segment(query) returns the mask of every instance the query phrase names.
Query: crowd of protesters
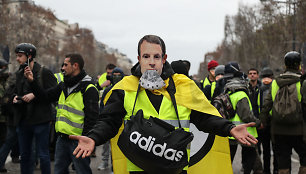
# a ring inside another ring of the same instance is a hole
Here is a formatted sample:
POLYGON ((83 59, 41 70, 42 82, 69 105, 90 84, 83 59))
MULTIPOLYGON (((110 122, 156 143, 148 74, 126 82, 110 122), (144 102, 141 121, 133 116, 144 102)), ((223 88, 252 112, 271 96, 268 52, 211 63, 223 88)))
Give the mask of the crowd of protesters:
MULTIPOLYGON (((5 163, 7 156, 11 154, 12 162, 20 164, 21 174, 32 174, 36 165, 40 165, 41 173, 46 174, 51 173, 51 160, 55 160, 54 173, 67 173, 71 164, 77 173, 91 173, 89 154, 96 155, 93 149, 88 150, 88 154, 73 151, 82 149, 82 141, 91 141, 90 146, 103 144, 101 165, 99 165, 98 170, 113 167, 108 163, 111 156, 109 139, 115 135, 106 135, 116 133, 127 113, 121 100, 125 100, 123 93, 129 94, 125 87, 113 87, 126 76, 124 72, 113 64, 107 65, 104 73, 95 80, 85 73, 84 66, 85 62, 80 54, 67 54, 64 58, 60 73, 53 73, 46 67, 36 62, 36 47, 29 43, 22 43, 17 45, 15 51, 19 69, 13 74, 8 72, 8 62, 0 59, 0 98, 0 173, 6 173, 5 163), (85 158, 78 158, 81 154, 85 158), (111 96, 107 96, 110 90, 111 96), (101 133, 102 129, 105 133, 101 133)), ((220 96, 226 94, 233 109, 232 117, 215 121, 210 124, 223 124, 225 128, 214 131, 222 136, 228 136, 230 145, 231 161, 233 162, 238 146, 241 146, 242 168, 243 173, 248 174, 252 172, 256 174, 291 174, 291 158, 292 148, 296 151, 300 159, 299 174, 306 174, 306 87, 305 76, 301 72, 301 54, 294 51, 289 52, 282 58, 286 67, 284 72, 277 77, 269 66, 259 69, 255 67, 243 72, 238 62, 229 62, 221 66, 216 60, 211 60, 207 65, 208 76, 204 80, 198 81, 189 76, 190 62, 186 60, 178 60, 168 63, 163 41, 157 36, 147 35, 138 43, 138 62, 132 69, 132 76, 139 78, 149 69, 154 67, 164 81, 175 73, 182 75, 174 78, 188 78, 197 88, 203 92, 209 102, 213 103, 220 96), (254 142, 251 138, 244 142, 237 138, 237 134, 231 131, 240 126, 249 123, 253 126, 244 126, 249 136, 258 139, 254 142), (294 110, 280 108, 288 106, 285 101, 291 105, 295 106, 294 110), (283 121, 288 115, 293 115, 290 121, 283 121), (269 163, 273 153, 273 164, 269 163), (278 113, 283 109, 284 113, 278 113)), ((204 112, 195 111, 191 108, 186 108, 191 110, 190 116, 191 122, 196 120, 199 127, 205 127, 199 123, 204 121, 201 117, 211 117, 211 115, 204 112)), ((154 107, 159 112, 161 99, 149 91, 159 89, 148 89, 143 87, 154 107)), ((160 82, 152 82, 158 86, 160 82)), ((129 173, 145 173, 132 171, 129 173)), ((130 79, 126 85, 134 79, 130 79)))

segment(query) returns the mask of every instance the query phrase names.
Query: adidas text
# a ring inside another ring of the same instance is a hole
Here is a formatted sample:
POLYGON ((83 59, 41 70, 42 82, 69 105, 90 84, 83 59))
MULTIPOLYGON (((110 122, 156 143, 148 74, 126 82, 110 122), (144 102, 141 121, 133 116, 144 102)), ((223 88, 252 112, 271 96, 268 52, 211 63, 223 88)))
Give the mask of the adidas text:
POLYGON ((167 143, 162 144, 164 145, 158 144, 154 144, 155 140, 155 138, 151 136, 147 137, 149 138, 143 137, 141 136, 143 135, 136 131, 135 131, 131 133, 130 137, 130 141, 135 144, 139 146, 142 149, 148 152, 152 152, 153 154, 157 156, 166 158, 167 160, 176 161, 180 161, 185 152, 181 151, 178 151, 174 149, 170 148, 167 149, 167 143))

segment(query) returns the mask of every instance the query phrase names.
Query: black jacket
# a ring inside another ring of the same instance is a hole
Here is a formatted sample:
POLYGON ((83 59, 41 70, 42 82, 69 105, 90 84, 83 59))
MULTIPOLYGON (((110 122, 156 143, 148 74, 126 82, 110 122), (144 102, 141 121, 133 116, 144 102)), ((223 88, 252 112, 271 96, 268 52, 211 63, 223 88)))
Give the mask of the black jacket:
POLYGON ((82 135, 86 135, 87 134, 89 130, 91 130, 94 125, 95 124, 98 117, 99 109, 98 103, 99 97, 98 92, 95 87, 94 89, 93 87, 89 88, 85 91, 85 90, 88 85, 89 84, 93 84, 92 78, 90 76, 86 75, 85 71, 82 71, 77 77, 78 80, 74 87, 69 87, 65 84, 65 80, 56 86, 47 90, 44 90, 40 88, 37 82, 37 80, 34 80, 31 84, 31 86, 35 95, 37 95, 38 99, 42 101, 45 100, 52 102, 58 101, 60 96, 63 91, 64 93, 66 98, 72 93, 75 93, 81 91, 83 94, 84 112, 85 116, 84 121, 84 126, 83 130, 82 135), (71 93, 67 91, 72 90, 71 93))
MULTIPOLYGON (((34 125, 48 122, 53 119, 51 103, 45 100, 41 101, 38 100, 36 95, 34 93, 35 97, 30 103, 23 102, 19 104, 14 104, 14 125, 18 125, 21 121, 22 122, 29 125, 34 125)), ((40 64, 34 62, 33 70, 32 70, 34 78, 38 80, 40 88, 47 89, 57 85, 56 79, 53 74, 50 70, 46 68, 42 68, 40 64)), ((16 84, 15 95, 19 96, 23 96, 33 92, 28 81, 24 76, 24 70, 21 66, 20 68, 16 73, 16 84)))
MULTIPOLYGON (((93 139, 97 145, 103 144, 117 134, 119 129, 123 122, 123 119, 127 112, 124 107, 124 94, 125 94, 123 90, 114 90, 111 95, 107 101, 105 106, 96 125, 94 126, 93 130, 90 131, 88 136, 93 139)), ((233 124, 229 121, 225 119, 211 115, 192 110, 190 117, 190 122, 196 125, 199 130, 207 132, 216 134, 224 137, 230 135, 230 131, 233 127, 233 124)), ((160 104, 163 96, 157 95, 152 94, 150 91, 146 90, 148 96, 152 104, 157 111, 159 111, 160 104)), ((174 73, 167 61, 164 67, 163 72, 161 76, 164 80, 174 73)), ((132 69, 132 74, 139 77, 141 74, 138 64, 136 64, 132 69)))
POLYGON ((260 93, 260 88, 262 84, 261 81, 257 80, 257 85, 253 88, 251 84, 250 83, 248 87, 249 91, 249 98, 251 102, 254 115, 255 116, 257 117, 255 118, 259 118, 259 107, 261 106, 258 106, 258 95, 260 95, 261 91, 260 93))

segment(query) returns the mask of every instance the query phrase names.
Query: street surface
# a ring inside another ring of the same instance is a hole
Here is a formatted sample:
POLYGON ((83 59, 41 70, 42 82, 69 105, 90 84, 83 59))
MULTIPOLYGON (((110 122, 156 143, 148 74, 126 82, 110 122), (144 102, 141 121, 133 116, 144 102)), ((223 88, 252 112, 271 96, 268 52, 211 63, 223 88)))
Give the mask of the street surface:
MULTIPOLYGON (((97 157, 93 158, 91 158, 91 166, 93 174, 112 174, 112 173, 111 169, 102 170, 98 170, 97 167, 100 165, 101 161, 101 146, 98 146, 96 149, 96 153, 97 157)), ((241 148, 239 145, 238 148, 233 164, 233 170, 234 174, 243 174, 243 172, 241 170, 241 148)), ((20 169, 19 164, 12 163, 10 158, 7 160, 6 167, 8 170, 7 174, 20 174, 20 169)), ((296 153, 294 152, 293 151, 292 160, 292 174, 297 174, 298 172, 299 164, 298 159, 299 159, 296 153)), ((40 174, 39 166, 38 168, 37 166, 34 173, 36 174, 40 174)), ((52 169, 52 173, 55 173, 53 172, 54 168, 54 162, 52 162, 51 165, 52 169)), ((75 173, 70 166, 70 173, 73 174, 75 173)), ((272 165, 271 167, 271 172, 272 170, 272 165)), ((273 164, 272 160, 271 163, 272 164, 273 164)), ((207 172, 208 174, 210 173, 208 172, 207 172)))

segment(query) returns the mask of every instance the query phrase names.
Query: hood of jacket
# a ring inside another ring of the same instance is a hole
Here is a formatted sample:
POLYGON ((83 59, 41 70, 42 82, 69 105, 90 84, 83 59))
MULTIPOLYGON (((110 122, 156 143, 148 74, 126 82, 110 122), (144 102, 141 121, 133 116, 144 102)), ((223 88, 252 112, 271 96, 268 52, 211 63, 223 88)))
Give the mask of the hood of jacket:
POLYGON ((275 78, 276 81, 279 87, 281 87, 295 83, 298 83, 296 82, 300 81, 301 73, 299 71, 295 71, 291 70, 292 71, 287 71, 279 76, 275 78))
MULTIPOLYGON (((161 77, 164 80, 168 79, 169 77, 175 73, 172 68, 168 61, 166 61, 163 66, 161 77)), ((131 69, 131 71, 132 75, 136 76, 140 78, 142 76, 141 69, 139 62, 138 63, 134 65, 131 69)))
POLYGON ((237 77, 233 77, 235 78, 228 79, 226 82, 224 89, 225 92, 229 91, 234 92, 239 91, 243 91, 247 92, 248 90, 248 85, 247 81, 243 78, 237 77))

